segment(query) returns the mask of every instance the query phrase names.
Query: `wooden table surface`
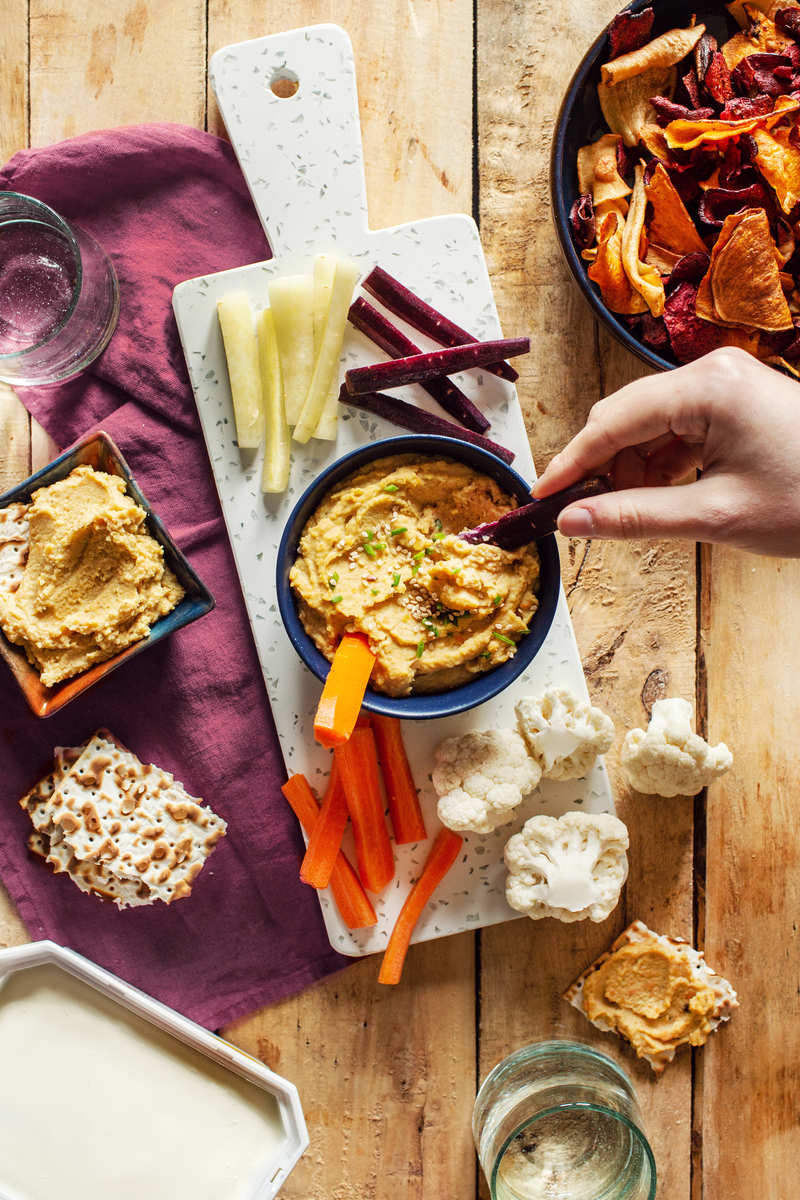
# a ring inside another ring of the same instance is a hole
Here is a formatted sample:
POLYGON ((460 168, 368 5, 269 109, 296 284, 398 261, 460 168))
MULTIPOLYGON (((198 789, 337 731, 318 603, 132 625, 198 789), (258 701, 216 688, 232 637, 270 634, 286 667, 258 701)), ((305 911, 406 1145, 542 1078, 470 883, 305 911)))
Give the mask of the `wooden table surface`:
MULTIPOLYGON (((796 732, 796 680, 800 654, 800 565, 693 544, 561 542, 563 577, 591 695, 614 719, 618 734, 609 763, 619 814, 630 828, 630 876, 619 909, 602 925, 520 920, 412 948, 401 987, 379 987, 375 958, 359 960, 338 976, 226 1028, 223 1034, 298 1084, 312 1145, 282 1190, 287 1200, 380 1200, 395 1196, 463 1200, 486 1195, 471 1142, 470 1114, 478 1082, 506 1053, 530 1041, 554 1035, 586 1038, 622 1062, 636 1083, 657 1162, 663 1200, 783 1200, 795 1194, 800 1168, 800 977, 797 929, 800 834, 800 740, 796 732), (742 1007, 702 1051, 682 1049, 659 1081, 614 1038, 597 1032, 559 998, 565 986, 637 916, 658 931, 690 939, 737 988, 742 1007), (645 724, 654 699, 677 695, 696 699, 698 730, 733 749, 735 767, 705 796, 667 800, 632 794, 617 769, 624 731, 645 724)), ((372 227, 444 213, 472 212, 478 221, 505 333, 533 338, 518 388, 538 469, 583 423, 592 403, 646 370, 598 327, 562 266, 547 204, 549 144, 560 97, 585 50, 620 6, 616 0, 123 0, 2 0, 0 6, 1 160, 26 146, 42 146, 97 128, 164 119, 224 133, 207 81, 207 58, 222 45, 310 24, 333 21, 349 31, 355 51, 372 227)), ((55 449, 6 387, 0 396, 0 492, 49 460, 55 449)), ((28 940, 7 899, 0 908, 0 945, 28 940)))

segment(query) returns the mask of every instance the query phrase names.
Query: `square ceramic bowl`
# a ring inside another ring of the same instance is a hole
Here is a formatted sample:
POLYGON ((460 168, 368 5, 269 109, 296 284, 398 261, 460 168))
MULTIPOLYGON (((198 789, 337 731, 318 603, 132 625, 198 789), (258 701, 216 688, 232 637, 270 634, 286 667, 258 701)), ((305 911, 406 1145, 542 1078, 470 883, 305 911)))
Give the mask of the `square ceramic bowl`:
MULTIPOLYGON (((278 551, 277 589, 280 614, 287 633, 300 658, 318 679, 324 682, 331 666, 304 629, 289 575, 298 553, 299 544, 305 525, 326 494, 350 475, 375 460, 404 454, 455 459, 494 479, 522 505, 530 502, 530 486, 520 475, 494 454, 470 443, 439 436, 409 435, 372 442, 342 457, 320 473, 298 502, 287 521, 278 551)), ((553 620, 560 592, 560 563, 555 537, 551 535, 537 542, 540 561, 539 603, 526 635, 520 639, 516 653, 500 666, 479 675, 469 682, 443 692, 390 697, 367 687, 362 706, 368 711, 398 719, 425 720, 444 718, 472 709, 496 696, 524 672, 543 645, 553 620)))
MULTIPOLYGON (((550 172, 551 205, 556 233, 567 269, 600 323, 620 342, 651 367, 664 371, 680 365, 670 351, 659 353, 642 343, 633 333, 622 316, 613 313, 604 305, 599 289, 587 275, 588 264, 580 256, 573 243, 569 219, 571 208, 579 196, 577 168, 577 155, 581 147, 594 142, 608 130, 600 107, 597 91, 602 65, 609 59, 608 28, 591 46, 581 62, 563 99, 553 135, 550 172)), ((620 11, 635 14, 652 7, 655 15, 650 38, 655 38, 676 27, 687 28, 695 17, 721 44, 739 30, 738 24, 722 5, 709 0, 656 0, 633 0, 620 11)))
POLYGON ((39 673, 28 661, 24 649, 10 643, 0 632, 0 656, 8 665, 33 712, 40 717, 50 716, 101 679, 130 659, 213 609, 216 601, 189 564, 136 484, 130 470, 118 448, 107 433, 99 431, 88 435, 37 473, 0 496, 0 509, 15 503, 29 504, 34 491, 65 478, 78 466, 87 465, 125 480, 127 492, 146 513, 148 530, 163 548, 165 564, 173 571, 185 592, 184 598, 172 611, 159 619, 151 628, 149 636, 133 644, 109 659, 80 674, 49 687, 43 686, 39 673))
POLYGON ((254 1058, 73 951, 45 940, 0 951, 0 1052, 5 1082, 0 1129, 0 1196, 13 1200, 140 1200, 272 1200, 310 1142, 296 1087, 254 1058))

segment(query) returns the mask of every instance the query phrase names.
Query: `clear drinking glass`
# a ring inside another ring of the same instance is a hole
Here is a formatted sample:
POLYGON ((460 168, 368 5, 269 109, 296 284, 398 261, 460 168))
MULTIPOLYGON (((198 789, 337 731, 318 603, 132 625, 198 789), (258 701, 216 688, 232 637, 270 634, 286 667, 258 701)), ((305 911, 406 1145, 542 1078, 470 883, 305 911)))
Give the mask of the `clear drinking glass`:
POLYGON ((473 1133, 478 1154, 494 1200, 655 1200, 657 1168, 645 1134, 633 1087, 627 1075, 612 1059, 584 1044, 570 1041, 547 1041, 527 1046, 510 1055, 490 1072, 479 1091, 473 1112, 473 1133))
POLYGON ((13 384, 42 384, 72 378, 92 362, 107 344, 116 325, 119 309, 119 291, 116 273, 108 256, 90 234, 67 222, 45 204, 33 198, 10 192, 0 192, 0 379, 13 384))

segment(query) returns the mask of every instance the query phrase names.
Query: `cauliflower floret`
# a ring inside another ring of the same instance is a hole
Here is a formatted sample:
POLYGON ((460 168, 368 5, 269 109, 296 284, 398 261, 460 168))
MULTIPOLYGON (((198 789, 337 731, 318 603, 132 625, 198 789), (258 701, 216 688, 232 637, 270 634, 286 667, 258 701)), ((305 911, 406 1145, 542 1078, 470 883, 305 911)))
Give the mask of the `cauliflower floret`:
POLYGON ((599 709, 580 699, 568 686, 548 688, 542 696, 523 697, 515 707, 520 731, 525 739, 529 751, 539 764, 546 778, 562 781, 584 777, 594 765, 598 755, 606 753, 611 747, 614 736, 613 720, 599 709))
POLYGON ((515 805, 536 788, 542 772, 535 761, 528 755, 524 740, 514 730, 502 730, 470 731, 458 737, 445 740, 436 750, 437 765, 432 773, 432 781, 439 797, 438 814, 443 824, 455 831, 471 831, 484 834, 513 819, 515 805))
POLYGON ((528 820, 520 832, 511 837, 505 849, 505 861, 509 871, 506 886, 506 897, 510 906, 535 920, 550 916, 569 923, 590 918, 594 923, 605 920, 617 904, 628 870, 626 851, 629 844, 627 827, 613 815, 569 812, 560 818, 539 815, 528 820))
POLYGON ((732 755, 723 742, 712 748, 704 739, 691 731, 692 705, 687 701, 677 698, 655 701, 647 731, 638 728, 628 731, 623 744, 621 759, 631 786, 642 793, 671 797, 677 795, 695 795, 714 780, 729 770, 732 764, 732 755))

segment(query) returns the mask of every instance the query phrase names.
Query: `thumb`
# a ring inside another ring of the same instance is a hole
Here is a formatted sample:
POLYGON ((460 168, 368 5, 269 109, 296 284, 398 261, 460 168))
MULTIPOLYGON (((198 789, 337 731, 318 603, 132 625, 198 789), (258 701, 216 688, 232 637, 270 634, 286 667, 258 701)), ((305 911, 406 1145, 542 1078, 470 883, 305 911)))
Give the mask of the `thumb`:
POLYGON ((732 533, 732 519, 739 506, 735 490, 725 480, 706 478, 685 485, 626 489, 573 504, 563 510, 558 519, 558 530, 567 537, 627 540, 640 539, 668 539, 716 542, 727 541, 732 533))

